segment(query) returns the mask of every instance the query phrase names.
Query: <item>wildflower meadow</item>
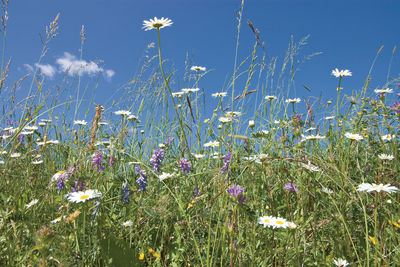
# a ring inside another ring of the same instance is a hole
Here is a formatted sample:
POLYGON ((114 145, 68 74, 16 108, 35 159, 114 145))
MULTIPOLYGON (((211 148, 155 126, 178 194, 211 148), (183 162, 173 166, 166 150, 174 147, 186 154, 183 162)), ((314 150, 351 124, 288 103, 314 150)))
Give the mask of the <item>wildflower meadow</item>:
MULTIPOLYGON (((155 37, 151 52, 140 63, 140 70, 129 83, 129 90, 121 90, 110 103, 99 103, 92 101, 78 71, 85 65, 77 66, 75 75, 65 75, 56 88, 47 88, 43 69, 34 66, 33 72, 17 81, 9 81, 8 75, 11 59, 2 57, 0 87, 2 110, 0 125, 0 266, 400 266, 400 168, 399 153, 400 81, 399 70, 391 70, 391 77, 378 88, 370 86, 372 71, 358 88, 345 87, 355 71, 342 65, 332 69, 322 78, 335 79, 337 86, 328 90, 335 92, 333 98, 298 96, 293 92, 297 59, 307 39, 291 40, 287 52, 278 62, 274 57, 269 62, 262 58, 263 44, 256 27, 243 19, 244 0, 236 14, 236 50, 244 27, 250 27, 255 36, 248 56, 242 58, 236 54, 234 65, 220 90, 211 92, 202 86, 210 72, 208 66, 187 62, 183 77, 176 75, 168 58, 163 37, 174 31, 177 24, 172 17, 152 17, 142 22, 143 35, 155 37), (24 87, 22 98, 15 88, 24 87), (67 93, 61 89, 70 86, 75 88, 67 93), (206 95, 214 101, 205 101, 206 95)), ((40 63, 59 33, 60 12, 41 31, 42 51, 37 51, 40 63)), ((8 16, 7 10, 8 0, 2 2, 2 33, 5 40, 8 16)), ((83 25, 79 37, 83 48, 86 38, 86 31, 83 25)), ((382 52, 382 48, 375 53, 377 59, 382 52)), ((71 66, 65 73, 75 70, 71 66)))

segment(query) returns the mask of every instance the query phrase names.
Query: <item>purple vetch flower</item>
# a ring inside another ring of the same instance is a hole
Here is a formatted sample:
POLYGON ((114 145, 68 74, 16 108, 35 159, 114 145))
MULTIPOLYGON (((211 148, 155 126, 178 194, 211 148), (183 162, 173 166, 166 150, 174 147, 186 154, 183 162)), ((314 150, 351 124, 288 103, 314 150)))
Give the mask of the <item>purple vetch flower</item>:
POLYGON ((172 138, 170 134, 167 134, 165 144, 167 146, 171 145, 174 140, 174 138, 172 138))
POLYGON ((93 162, 93 167, 98 169, 98 172, 102 172, 104 169, 104 168, 101 164, 103 160, 103 152, 101 150, 97 150, 99 151, 96 151, 91 160, 92 164, 93 162))
POLYGON ((18 134, 18 139, 20 143, 23 143, 25 138, 24 139, 24 135, 20 134, 19 136, 18 134))
POLYGON ((69 180, 69 179, 72 175, 75 170, 75 168, 74 167, 70 167, 68 170, 61 175, 60 176, 57 180, 57 188, 59 191, 59 193, 63 190, 65 186, 64 183, 65 181, 69 180))
POLYGON ((228 152, 225 156, 223 162, 224 160, 224 164, 221 169, 221 174, 224 174, 229 168, 232 155, 231 152, 228 152))
POLYGON ((153 151, 153 154, 150 160, 150 161, 152 165, 153 171, 161 172, 161 171, 160 167, 162 166, 162 162, 164 158, 164 151, 162 148, 158 148, 153 151))
MULTIPOLYGON (((91 215, 98 216, 98 212, 100 205, 100 201, 96 201, 94 202, 95 206, 95 207, 91 214, 91 215)), ((102 198, 102 196, 99 197, 102 198)))
POLYGON ((243 203, 245 201, 245 197, 241 194, 244 192, 244 188, 239 185, 237 185, 233 184, 232 187, 226 190, 230 195, 237 199, 238 199, 239 203, 243 203))
POLYGON ((296 194, 298 191, 298 187, 297 189, 296 185, 292 182, 290 183, 285 184, 284 189, 290 192, 291 191, 295 192, 296 194))
POLYGON ((113 167, 115 164, 115 156, 111 155, 110 156, 108 160, 108 166, 113 167))
POLYGON ((129 203, 130 201, 130 199, 129 198, 131 193, 130 192, 129 186, 131 186, 126 182, 125 182, 122 188, 122 191, 121 200, 125 202, 125 203, 129 203))
POLYGON ((79 186, 79 178, 75 178, 74 183, 74 187, 71 188, 71 192, 75 192, 82 191, 86 188, 86 184, 82 181, 79 186))
POLYGON ((138 165, 135 166, 135 171, 139 176, 139 177, 136 181, 140 188, 139 188, 138 192, 143 191, 145 191, 147 186, 147 180, 146 171, 141 169, 142 168, 138 165))
POLYGON ((393 105, 390 106, 390 110, 391 109, 397 113, 398 114, 400 114, 400 101, 396 101, 393 105))
POLYGON ((180 169, 185 173, 186 176, 189 173, 192 166, 190 162, 184 158, 182 158, 179 163, 179 165, 180 169))
POLYGON ((199 191, 197 185, 195 185, 194 189, 194 193, 192 197, 192 199, 193 199, 200 196, 199 191))

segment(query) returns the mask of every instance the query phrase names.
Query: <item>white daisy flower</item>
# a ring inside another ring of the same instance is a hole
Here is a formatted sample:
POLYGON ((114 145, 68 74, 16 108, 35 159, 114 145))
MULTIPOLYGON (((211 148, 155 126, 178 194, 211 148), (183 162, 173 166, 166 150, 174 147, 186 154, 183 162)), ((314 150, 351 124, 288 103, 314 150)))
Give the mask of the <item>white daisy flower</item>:
POLYGON ((196 154, 192 153, 193 157, 196 159, 200 159, 204 157, 204 155, 202 154, 196 154))
POLYGON ((362 136, 358 134, 354 134, 347 132, 345 134, 346 139, 347 138, 353 140, 359 141, 363 139, 363 136, 362 136))
POLYGON ((36 165, 42 164, 43 162, 43 160, 39 160, 37 161, 32 161, 31 164, 36 165))
POLYGON ((122 226, 128 227, 131 227, 133 224, 131 220, 129 220, 124 222, 123 221, 122 226))
POLYGON ((22 135, 30 135, 34 133, 34 131, 24 131, 26 130, 22 131, 19 133, 22 135))
POLYGON ((24 129, 30 131, 34 131, 38 129, 38 127, 33 125, 34 126, 25 126, 24 129))
POLYGON ((0 155, 1 153, 3 155, 9 153, 6 151, 0 151, 0 155))
POLYGON ((323 187, 322 186, 321 191, 328 194, 333 194, 333 190, 330 189, 325 187, 323 187))
POLYGON ((325 120, 332 120, 336 117, 334 116, 329 116, 325 117, 325 120))
POLYGON ((348 70, 340 70, 340 72, 337 68, 334 70, 332 70, 332 75, 334 75, 336 77, 351 76, 352 76, 352 73, 348 70))
POLYGON ((322 136, 318 134, 316 135, 310 135, 306 136, 302 135, 302 140, 300 142, 312 140, 318 140, 326 138, 324 137, 326 136, 322 136))
POLYGON ((11 131, 15 129, 12 127, 7 127, 2 130, 4 131, 11 131))
POLYGON ((393 89, 385 88, 387 89, 375 89, 374 92, 378 94, 391 93, 393 93, 393 89))
POLYGON ((217 141, 211 141, 206 143, 205 142, 204 147, 219 147, 220 143, 217 141))
POLYGON ((361 191, 374 192, 372 191, 380 192, 382 191, 390 193, 395 192, 399 190, 398 188, 389 184, 384 185, 382 184, 376 185, 378 184, 373 183, 371 184, 367 183, 363 183, 359 185, 358 186, 357 191, 361 191))
POLYGON ((310 161, 308 161, 308 164, 300 163, 301 164, 303 168, 305 168, 310 171, 313 172, 318 172, 322 170, 316 166, 312 165, 310 161))
POLYGON ((63 218, 63 216, 60 216, 51 221, 50 222, 54 224, 55 223, 60 222, 63 218))
POLYGON ((131 112, 127 110, 117 110, 119 111, 115 111, 114 114, 116 115, 127 116, 131 115, 131 112))
POLYGON ((129 115, 127 118, 128 120, 132 120, 135 121, 140 122, 140 121, 137 116, 133 115, 129 115))
POLYGON ((159 180, 162 181, 169 178, 172 178, 176 175, 172 173, 164 173, 163 171, 161 175, 159 175, 159 180))
POLYGON ((11 135, 2 135, 1 138, 3 139, 7 139, 11 137, 11 135))
POLYGON ((184 93, 196 92, 200 90, 199 88, 184 88, 180 90, 184 93))
POLYGON ((9 156, 12 158, 17 158, 21 156, 21 154, 19 153, 13 153, 9 156))
POLYGON ((241 112, 233 111, 228 111, 230 112, 226 112, 225 115, 225 116, 230 117, 234 117, 241 116, 241 112))
POLYGON ((153 18, 155 19, 145 20, 143 22, 143 29, 146 31, 154 29, 159 29, 170 26, 174 23, 170 20, 170 19, 162 17, 163 18, 159 19, 156 17, 153 18))
POLYGON ((198 66, 192 66, 191 69, 191 71, 206 71, 206 67, 198 66))
POLYGON ((68 201, 71 202, 77 203, 84 202, 89 199, 101 197, 102 195, 98 190, 94 190, 90 189, 89 190, 83 191, 79 191, 70 193, 65 195, 66 196, 68 201))
POLYGON ((394 137, 395 139, 395 135, 392 135, 388 134, 386 135, 382 135, 381 138, 383 141, 391 141, 394 137))
POLYGON ((39 199, 35 199, 33 200, 27 204, 26 205, 26 209, 30 208, 31 207, 36 204, 37 204, 38 200, 39 199))
POLYGON ((161 148, 165 148, 167 146, 165 144, 161 143, 157 145, 159 146, 157 147, 161 148))
POLYGON ((255 121, 253 120, 249 120, 248 125, 250 127, 255 127, 255 121))
POLYGON ((73 124, 76 125, 83 125, 83 126, 87 125, 87 122, 84 120, 74 120, 73 124))
POLYGON ((379 159, 384 160, 388 160, 390 161, 394 159, 394 156, 392 155, 385 154, 381 154, 377 157, 379 157, 379 159))
POLYGON ((225 117, 220 117, 218 120, 222 123, 224 124, 225 123, 231 122, 233 120, 231 118, 225 117))
POLYGON ((178 91, 180 92, 176 92, 172 93, 172 96, 175 97, 181 98, 185 93, 186 92, 178 91))
POLYGON ((337 266, 341 267, 345 267, 349 265, 351 265, 344 259, 339 258, 336 260, 334 260, 334 264, 337 266))
POLYGON ((280 121, 278 120, 274 120, 274 124, 280 124, 280 121))
POLYGON ((98 122, 98 125, 108 125, 108 122, 98 122))
POLYGON ((45 123, 49 123, 53 121, 49 119, 41 119, 41 121, 45 123))
POLYGON ((271 95, 267 95, 267 97, 266 95, 264 99, 267 100, 275 100, 278 98, 275 96, 271 95))
MULTIPOLYGON (((267 225, 268 227, 277 228, 285 228, 289 227, 289 222, 285 219, 278 217, 267 216, 263 216, 263 217, 258 218, 258 223, 264 225, 264 229, 267 225)), ((290 223, 291 226, 295 228, 297 227, 294 223, 290 223)))
POLYGON ((6 163, 2 160, 0 160, 0 165, 4 165, 6 163))
POLYGON ((212 97, 226 97, 227 95, 227 93, 225 92, 219 92, 221 93, 216 93, 212 94, 212 97))
POLYGON ((42 127, 47 125, 47 123, 45 122, 39 122, 38 125, 42 127))
POLYGON ((301 99, 299 98, 296 98, 292 99, 286 99, 285 102, 288 103, 297 103, 301 102, 301 99))

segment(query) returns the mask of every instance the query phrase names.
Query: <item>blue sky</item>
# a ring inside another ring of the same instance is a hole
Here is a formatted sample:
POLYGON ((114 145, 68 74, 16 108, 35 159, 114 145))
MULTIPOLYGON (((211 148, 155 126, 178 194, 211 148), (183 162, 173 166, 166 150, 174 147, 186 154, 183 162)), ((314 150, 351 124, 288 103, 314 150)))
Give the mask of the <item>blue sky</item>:
MULTIPOLYGON (((237 27, 235 11, 239 10, 241 0, 172 0, 168 1, 154 0, 137 1, 117 0, 56 1, 52 0, 19 0, 10 2, 8 11, 9 15, 6 48, 6 57, 12 57, 12 66, 8 80, 14 82, 30 70, 28 65, 33 66, 37 62, 41 49, 38 33, 44 34, 46 26, 60 13, 59 34, 50 42, 48 53, 41 63, 51 67, 47 69, 46 85, 52 86, 62 79, 62 71, 66 64, 71 64, 79 58, 80 36, 81 25, 85 25, 87 37, 83 53, 83 60, 88 62, 93 61, 100 64, 93 66, 92 72, 103 70, 96 92, 95 102, 101 104, 112 96, 117 89, 129 82, 138 70, 138 62, 148 44, 156 41, 156 31, 145 32, 141 29, 143 20, 155 17, 169 17, 174 23, 171 27, 162 29, 163 54, 177 70, 175 75, 177 84, 182 84, 185 58, 187 53, 192 57, 193 63, 213 70, 201 82, 200 87, 205 89, 209 98, 211 93, 220 92, 227 77, 232 75, 237 27)), ((384 45, 382 52, 376 63, 372 77, 371 90, 384 86, 394 45, 400 45, 400 21, 399 17, 400 1, 394 0, 339 0, 335 1, 299 0, 247 0, 244 5, 243 24, 240 38, 239 61, 251 53, 254 42, 254 36, 246 22, 248 18, 260 32, 261 40, 265 42, 266 61, 277 55, 279 62, 283 58, 291 36, 297 41, 309 34, 308 44, 302 51, 302 56, 317 52, 323 52, 301 66, 296 79, 296 95, 290 91, 290 97, 323 96, 327 98, 335 98, 337 81, 331 74, 331 70, 335 68, 352 70, 353 76, 344 81, 345 94, 357 90, 362 86, 378 49, 384 45), (311 93, 303 88, 303 83, 312 89, 311 93)), ((390 76, 399 77, 400 57, 394 54, 390 76)), ((86 79, 95 79, 89 70, 81 76, 86 79)), ((25 82, 20 93, 25 94, 29 83, 25 82)), ((256 79, 249 89, 256 89, 256 79)))

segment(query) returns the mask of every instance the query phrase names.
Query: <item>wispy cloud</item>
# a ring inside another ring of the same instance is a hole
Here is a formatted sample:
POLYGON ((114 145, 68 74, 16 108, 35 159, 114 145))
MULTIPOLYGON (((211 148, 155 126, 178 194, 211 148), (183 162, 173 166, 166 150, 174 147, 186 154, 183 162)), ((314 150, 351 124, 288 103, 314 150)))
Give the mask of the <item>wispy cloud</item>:
MULTIPOLYGON (((77 75, 81 76, 86 75, 92 75, 97 73, 102 72, 105 79, 109 82, 114 75, 115 75, 115 71, 110 69, 105 69, 99 66, 96 62, 92 61, 88 61, 79 59, 74 55, 67 52, 64 52, 63 56, 57 58, 55 63, 59 67, 48 64, 35 64, 42 74, 48 77, 53 78, 57 72, 65 72, 70 76, 77 75)), ((34 72, 34 67, 28 64, 24 64, 24 67, 30 72, 34 72)))
POLYGON ((56 72, 56 68, 49 64, 43 65, 45 64, 35 64, 35 66, 39 68, 42 74, 52 79, 56 72))

